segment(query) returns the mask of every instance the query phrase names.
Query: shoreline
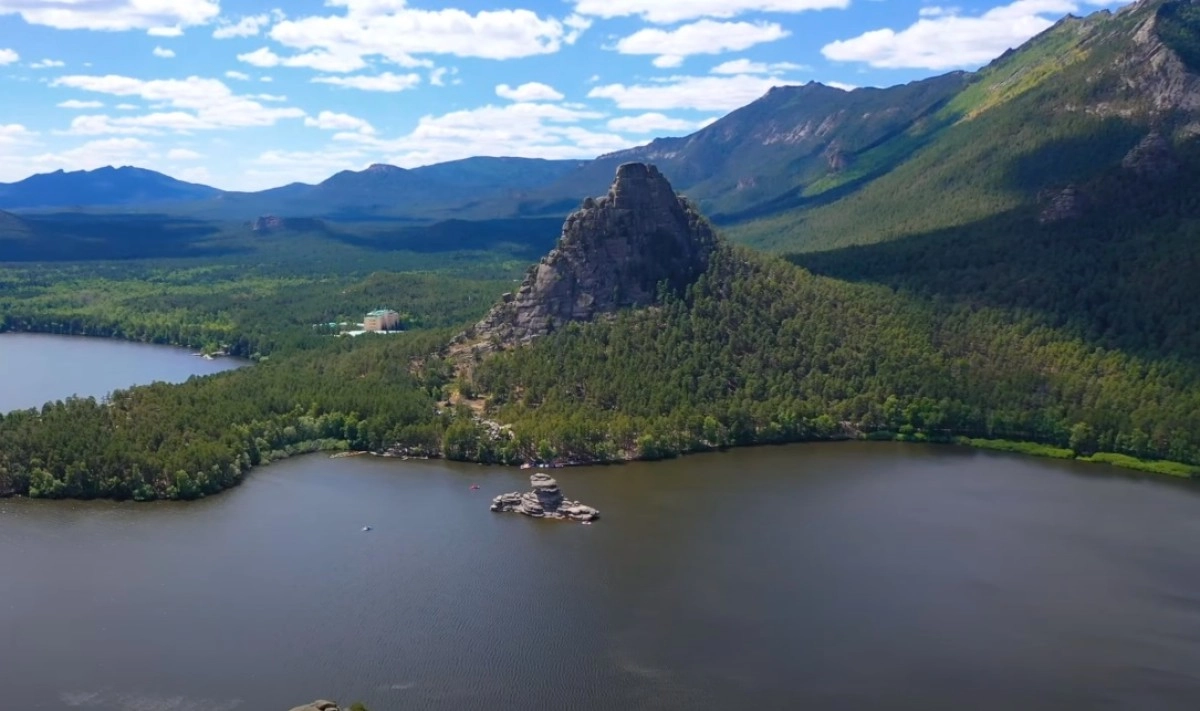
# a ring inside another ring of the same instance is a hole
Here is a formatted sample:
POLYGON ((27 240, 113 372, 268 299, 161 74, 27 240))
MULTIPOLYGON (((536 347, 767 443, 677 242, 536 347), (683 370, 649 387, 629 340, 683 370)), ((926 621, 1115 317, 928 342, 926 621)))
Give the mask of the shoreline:
MULTIPOLYGON (((57 499, 63 501, 103 500, 148 503, 167 501, 195 501, 223 494, 236 488, 256 470, 300 456, 325 454, 331 459, 370 457, 402 461, 439 460, 496 467, 543 471, 550 469, 611 466, 637 462, 652 462, 759 447, 852 442, 883 442, 951 446, 968 449, 1109 466, 1117 470, 1161 477, 1163 481, 1200 481, 1200 467, 1166 460, 1143 460, 1123 454, 1101 452, 1081 457, 1071 450, 1034 443, 997 439, 974 439, 962 437, 947 440, 915 439, 898 436, 887 438, 861 436, 831 439, 767 442, 691 451, 665 457, 582 461, 543 467, 519 464, 487 463, 474 460, 448 459, 440 453, 401 454, 395 449, 380 451, 347 450, 349 444, 343 441, 329 442, 329 446, 316 446, 315 440, 292 445, 293 451, 277 450, 271 454, 281 455, 247 469, 234 485, 211 494, 189 499, 157 498, 153 499, 73 498, 57 499)), ((9 498, 37 500, 55 500, 10 494, 0 494, 0 499, 9 498)))

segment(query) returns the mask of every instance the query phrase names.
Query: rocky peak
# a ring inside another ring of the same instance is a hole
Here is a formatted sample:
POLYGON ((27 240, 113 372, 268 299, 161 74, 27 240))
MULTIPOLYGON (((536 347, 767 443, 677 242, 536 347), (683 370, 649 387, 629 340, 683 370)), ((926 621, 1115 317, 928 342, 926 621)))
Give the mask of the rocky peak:
POLYGON ((628 163, 618 167, 616 177, 606 196, 585 199, 582 208, 567 217, 557 246, 531 269, 517 292, 504 295, 503 300, 482 321, 455 340, 459 344, 469 344, 482 351, 519 345, 553 332, 573 321, 587 321, 622 308, 650 305, 656 301, 660 283, 679 293, 705 271, 718 241, 711 227, 684 197, 678 196, 664 176, 652 164, 628 163))
POLYGON ((402 168, 388 164, 375 163, 367 167, 363 172, 369 174, 380 174, 384 175, 393 174, 397 174, 407 172, 402 168))
POLYGON ((284 222, 282 218, 272 215, 264 215, 256 218, 251 225, 253 232, 271 232, 284 228, 284 222))

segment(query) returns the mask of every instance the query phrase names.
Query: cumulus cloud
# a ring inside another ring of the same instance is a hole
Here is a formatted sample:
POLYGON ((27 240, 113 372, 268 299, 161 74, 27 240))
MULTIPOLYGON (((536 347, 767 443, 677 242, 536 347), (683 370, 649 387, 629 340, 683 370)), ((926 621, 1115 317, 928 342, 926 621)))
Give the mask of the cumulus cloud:
POLYGON ((100 108, 104 106, 103 102, 97 101, 66 100, 56 105, 61 108, 76 110, 91 109, 100 108))
POLYGON ((365 91, 384 92, 398 92, 414 88, 420 84, 420 75, 413 73, 399 75, 389 72, 385 72, 379 75, 335 76, 320 76, 313 78, 311 82, 326 84, 365 91))
POLYGON ((222 20, 211 36, 216 39, 225 39, 257 36, 263 27, 271 22, 271 15, 266 14, 251 16, 245 16, 235 23, 228 20, 222 20))
POLYGON ((9 49, 0 49, 0 66, 2 66, 19 61, 20 57, 16 51, 9 49))
POLYGON ((827 44, 822 49, 823 56, 835 61, 864 63, 877 68, 904 68, 940 70, 984 64, 1011 47, 1017 46, 1048 28, 1062 15, 1079 9, 1079 4, 1073 0, 1017 0, 1010 4, 993 8, 980 15, 963 15, 957 8, 939 8, 933 13, 926 12, 913 24, 903 30, 879 29, 866 32, 856 37, 827 44))
POLYGON ((273 125, 282 119, 303 117, 305 113, 301 109, 290 107, 267 107, 250 97, 236 95, 220 80, 192 76, 186 79, 146 80, 116 75, 97 76, 74 75, 57 78, 51 85, 123 97, 137 97, 168 110, 141 116, 113 117, 99 115, 79 116, 72 123, 70 133, 93 135, 109 133, 133 135, 169 131, 179 132, 273 125))
POLYGON ((33 69, 59 68, 65 66, 65 62, 58 60, 53 60, 46 58, 32 63, 28 66, 33 69))
POLYGON ((62 29, 81 29, 105 31, 119 31, 139 29, 153 31, 160 35, 167 31, 182 33, 182 27, 206 24, 219 15, 219 0, 144 0, 64 1, 48 2, 33 0, 0 0, 0 15, 17 14, 27 23, 62 29))
POLYGON ((227 78, 242 81, 248 81, 252 78, 248 74, 238 71, 231 70, 225 72, 224 76, 227 78))
POLYGON ((155 154, 153 144, 137 138, 110 138, 89 141, 77 147, 56 152, 45 153, 29 157, 27 165, 34 165, 36 170, 51 170, 60 168, 74 170, 88 170, 111 165, 126 165, 143 163, 155 154))
POLYGON ((322 180, 335 170, 360 167, 381 160, 406 168, 480 155, 496 155, 501 148, 504 155, 564 159, 586 159, 634 145, 632 141, 609 131, 587 129, 584 124, 605 117, 600 113, 584 108, 572 108, 556 104, 518 102, 497 106, 491 105, 434 116, 423 116, 411 133, 393 138, 348 131, 335 134, 333 144, 322 150, 300 152, 266 151, 248 168, 246 180, 266 186, 298 179, 322 180))
POLYGON ((13 144, 23 142, 33 137, 35 134, 21 124, 0 124, 0 144, 13 144))
POLYGON ((750 12, 800 13, 804 11, 847 8, 851 0, 692 0, 682 1, 654 0, 576 0, 576 11, 582 15, 609 18, 638 15, 650 22, 667 24, 704 17, 729 18, 750 12))
POLYGON ((176 148, 168 151, 167 156, 168 160, 197 160, 203 158, 203 155, 193 150, 180 148, 176 148))
POLYGON ((716 66, 709 71, 714 74, 727 75, 750 74, 761 74, 774 75, 794 71, 810 70, 812 68, 788 62, 768 63, 754 62, 743 58, 725 62, 716 66))
POLYGON ((645 84, 611 84, 594 87, 588 94, 588 98, 603 98, 613 100, 621 109, 664 110, 693 109, 703 111, 729 111, 745 105, 760 97, 774 86, 788 83, 776 77, 748 75, 733 75, 729 76, 675 76, 645 84))
POLYGON ((367 66, 361 56, 347 53, 334 53, 323 51, 314 51, 286 57, 281 57, 265 46, 252 52, 237 55, 238 60, 258 67, 267 68, 280 66, 296 68, 300 67, 313 69, 318 71, 344 73, 358 70, 367 66))
POLYGON ((618 132, 642 134, 666 132, 689 133, 711 123, 714 119, 707 119, 700 121, 692 121, 684 119, 670 117, 659 112, 650 112, 635 116, 620 117, 609 120, 606 124, 609 130, 618 132))
POLYGON ((173 58, 177 55, 174 51, 157 45, 152 51, 154 56, 162 58, 173 58))
POLYGON ((563 99, 564 95, 548 85, 538 82, 529 82, 513 88, 507 84, 496 85, 495 92, 499 97, 518 102, 547 101, 558 101, 563 99))
POLYGON ((777 23, 755 22, 722 22, 710 20, 703 20, 670 30, 651 28, 642 29, 618 41, 614 49, 623 54, 644 55, 658 55, 653 64, 660 67, 678 67, 686 57, 698 54, 717 54, 730 51, 740 51, 761 43, 773 41, 786 37, 791 34, 777 23))
MULTIPOLYGON (((366 67, 366 57, 377 57, 403 67, 432 66, 428 60, 417 59, 415 55, 434 54, 491 59, 510 59, 557 52, 563 45, 573 43, 591 22, 586 18, 574 16, 561 20, 522 9, 485 10, 473 14, 462 10, 449 8, 430 10, 409 7, 405 2, 385 0, 330 0, 327 5, 344 8, 344 14, 312 16, 278 22, 268 32, 271 39, 297 52, 332 56, 355 69, 366 67)), ((284 66, 306 66, 286 63, 290 57, 279 61, 284 66)))
POLYGON ((374 127, 366 120, 343 113, 337 113, 329 111, 321 111, 317 117, 307 117, 304 122, 306 126, 335 131, 352 131, 369 135, 376 133, 374 127))
POLYGON ((182 36, 184 32, 183 28, 177 25, 176 26, 154 27, 147 30, 147 34, 151 36, 172 38, 182 36))

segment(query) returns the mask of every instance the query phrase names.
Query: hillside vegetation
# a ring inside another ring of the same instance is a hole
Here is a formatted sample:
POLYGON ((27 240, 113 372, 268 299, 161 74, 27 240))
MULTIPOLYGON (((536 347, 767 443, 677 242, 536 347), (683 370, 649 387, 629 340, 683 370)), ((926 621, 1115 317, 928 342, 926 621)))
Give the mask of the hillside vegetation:
MULTIPOLYGON (((429 224, 282 220, 277 232, 228 227, 180 240, 170 260, 23 265, 0 269, 0 327, 110 335, 193 344, 217 343, 267 358, 260 366, 177 385, 134 388, 105 401, 73 400, 0 417, 0 491, 41 496, 192 498, 236 484, 253 465, 305 450, 359 448, 491 462, 656 457, 731 445, 855 437, 968 442, 976 446, 1080 458, 1184 476, 1200 471, 1200 124, 1200 79, 1192 70, 1200 25, 1195 3, 1155 0, 1116 13, 1069 19, 983 70, 875 92, 846 92, 815 86, 777 91, 696 135, 640 150, 671 152, 663 171, 721 211, 730 237, 786 254, 773 257, 722 241, 699 280, 676 289, 662 282, 651 305, 565 326, 527 346, 476 357, 446 346, 462 326, 479 318, 530 262, 552 245, 560 217, 429 224), (380 305, 406 310, 413 331, 402 338, 332 339, 311 326, 380 305)), ((559 192, 530 189, 508 203, 512 212, 539 216, 561 208, 559 192)), ((60 229, 73 219, 121 244, 111 223, 68 215, 24 216, 18 223, 60 229)), ((553 179, 582 185, 629 155, 610 157, 553 179)), ((177 217, 163 229, 186 232, 196 226, 177 217)), ((510 166, 485 162, 470 169, 509 171, 510 166)))

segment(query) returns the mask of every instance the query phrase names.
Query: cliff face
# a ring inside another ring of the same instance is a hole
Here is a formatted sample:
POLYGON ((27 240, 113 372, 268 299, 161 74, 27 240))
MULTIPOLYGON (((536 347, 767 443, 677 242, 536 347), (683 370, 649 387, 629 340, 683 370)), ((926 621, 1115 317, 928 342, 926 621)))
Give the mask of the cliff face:
POLYGON ((482 321, 456 339, 457 344, 469 344, 482 351, 515 346, 558 330, 571 321, 587 321, 622 308, 649 305, 656 300, 660 282, 679 293, 706 270, 717 240, 708 222, 683 198, 678 196, 656 167, 640 163, 621 164, 607 196, 586 199, 581 209, 567 217, 558 245, 531 270, 517 292, 508 294, 482 321))

